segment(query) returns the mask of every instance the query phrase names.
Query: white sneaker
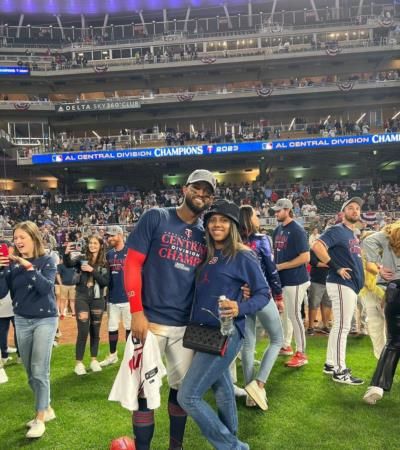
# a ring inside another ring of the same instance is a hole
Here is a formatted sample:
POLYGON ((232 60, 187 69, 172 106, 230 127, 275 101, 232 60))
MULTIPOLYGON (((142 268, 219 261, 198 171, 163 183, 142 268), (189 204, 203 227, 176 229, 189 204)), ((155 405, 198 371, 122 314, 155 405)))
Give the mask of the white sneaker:
POLYGON ((118 362, 118 357, 117 352, 116 352, 108 355, 104 360, 100 362, 100 366, 103 367, 105 367, 114 364, 118 362))
POLYGON ((382 388, 375 386, 369 386, 363 398, 364 402, 368 403, 368 404, 372 405, 376 404, 377 401, 382 399, 384 392, 382 388))
POLYGON ((8 381, 8 377, 4 369, 2 368, 0 368, 0 384, 7 383, 8 381))
POLYGON ((38 419, 34 419, 33 423, 26 435, 27 438, 40 438, 44 433, 46 428, 44 422, 38 419))
POLYGON ((80 362, 76 364, 74 371, 78 376, 87 374, 87 372, 83 363, 81 362, 80 362))
MULTIPOLYGON (((45 410, 44 417, 44 422, 48 422, 55 419, 56 417, 55 413, 52 407, 50 405, 46 411, 45 410)), ((31 428, 34 424, 36 419, 33 419, 25 424, 29 428, 31 428)))
POLYGON ((12 357, 10 356, 6 357, 8 358, 1 358, 2 362, 2 364, 3 366, 7 364, 8 362, 12 361, 12 357))
POLYGON ((100 363, 96 360, 92 360, 90 364, 90 369, 94 372, 98 372, 102 371, 102 369, 100 363))
POLYGON ((247 396, 247 394, 245 390, 241 388, 234 384, 233 386, 234 390, 234 393, 235 397, 243 397, 247 396))
POLYGON ((254 380, 248 384, 245 388, 245 390, 249 396, 253 399, 256 404, 264 411, 268 410, 268 407, 266 393, 264 388, 259 387, 259 386, 256 380, 254 380))
POLYGON ((246 401, 246 407, 256 407, 257 405, 252 398, 248 395, 247 394, 246 401))
POLYGON ((17 348, 13 347, 8 347, 7 349, 7 353, 15 353, 17 352, 17 348))

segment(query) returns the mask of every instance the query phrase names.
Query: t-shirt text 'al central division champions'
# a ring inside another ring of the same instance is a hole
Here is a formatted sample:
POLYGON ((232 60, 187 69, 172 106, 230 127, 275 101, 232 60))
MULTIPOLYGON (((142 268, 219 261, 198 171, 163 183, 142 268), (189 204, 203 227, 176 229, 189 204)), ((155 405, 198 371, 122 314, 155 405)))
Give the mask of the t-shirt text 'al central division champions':
POLYGON ((200 220, 193 224, 188 224, 182 221, 177 214, 176 208, 156 208, 148 211, 142 216, 128 240, 128 247, 147 256, 146 257, 142 273, 142 300, 145 313, 149 320, 154 323, 175 326, 187 325, 189 319, 193 298, 196 269, 204 259, 206 254, 206 248, 203 227, 200 220))

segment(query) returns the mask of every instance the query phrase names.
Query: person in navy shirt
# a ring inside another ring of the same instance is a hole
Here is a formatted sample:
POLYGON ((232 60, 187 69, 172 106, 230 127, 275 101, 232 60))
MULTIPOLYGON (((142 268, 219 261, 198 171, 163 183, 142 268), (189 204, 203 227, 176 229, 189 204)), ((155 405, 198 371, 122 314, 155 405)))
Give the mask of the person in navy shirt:
POLYGON ((125 332, 125 338, 127 339, 131 330, 131 321, 130 306, 125 292, 123 279, 124 275, 123 269, 128 249, 124 241, 123 231, 121 227, 115 225, 107 228, 106 235, 108 243, 112 248, 107 252, 106 257, 110 271, 110 279, 108 289, 108 302, 107 306, 108 322, 109 347, 110 353, 104 360, 99 363, 102 368, 118 362, 117 348, 119 323, 122 321, 125 332))
POLYGON ((242 243, 238 230, 239 222, 239 207, 232 202, 220 200, 203 216, 206 229, 207 253, 204 263, 200 266, 196 280, 196 289, 191 318, 192 323, 220 327, 219 316, 233 318, 233 332, 228 338, 226 351, 223 356, 206 353, 200 351, 196 352, 178 394, 178 401, 182 407, 196 422, 205 438, 217 449, 235 449, 242 450, 249 449, 248 445, 237 438, 238 424, 236 404, 229 367, 239 351, 245 334, 245 316, 255 314, 269 302, 269 287, 263 274, 256 255, 242 243), (213 410, 203 398, 210 388, 215 392, 218 414, 213 410), (242 302, 242 287, 246 282, 251 288, 251 297, 242 302), (218 299, 223 295, 227 298, 222 301, 218 299))
POLYGON ((14 253, 7 256, 0 256, 0 299, 10 291, 15 315, 15 323, 18 345, 22 361, 28 376, 29 384, 35 396, 35 404, 36 414, 35 418, 27 423, 29 429, 26 438, 39 438, 45 433, 45 422, 55 419, 55 414, 50 405, 50 364, 52 349, 57 327, 58 316, 55 295, 56 262, 50 255, 46 255, 40 231, 35 223, 27 221, 15 225, 13 236, 15 247, 14 253))
POLYGON ((363 384, 363 380, 353 376, 350 369, 345 365, 347 338, 351 326, 351 322, 357 302, 357 297, 364 284, 364 275, 359 241, 354 233, 355 225, 359 220, 363 200, 358 197, 353 197, 344 203, 341 210, 344 214, 342 222, 327 229, 313 244, 313 249, 319 260, 329 266, 326 285, 328 294, 332 302, 332 307, 334 322, 329 337, 326 361, 323 372, 332 376, 333 381, 351 385, 358 385, 363 384))
POLYGON ((246 406, 253 406, 258 405, 263 411, 268 409, 267 399, 264 387, 277 358, 283 343, 283 333, 278 308, 283 309, 282 288, 278 272, 273 257, 269 237, 259 232, 259 220, 253 208, 249 205, 242 205, 240 209, 240 231, 243 242, 255 252, 258 257, 262 270, 271 289, 274 301, 269 301, 267 305, 255 315, 247 315, 246 320, 246 330, 242 353, 242 365, 246 385, 245 389, 248 394, 246 401, 246 406), (254 377, 254 355, 256 343, 256 317, 268 334, 269 340, 269 345, 262 358, 256 377, 254 377))
MULTIPOLYGON (((216 187, 216 181, 212 173, 206 170, 195 170, 189 176, 183 189, 184 201, 179 207, 149 209, 142 216, 127 240, 128 250, 124 271, 124 283, 132 314, 131 328, 133 337, 143 342, 149 329, 157 338, 161 352, 167 359, 168 382, 170 387, 168 402, 168 409, 170 420, 170 435, 169 450, 181 449, 183 440, 187 416, 177 401, 178 390, 194 356, 192 351, 183 347, 183 337, 190 315, 193 300, 196 269, 204 259, 206 252, 204 229, 199 217, 212 203, 216 187)), ((147 408, 146 399, 139 398, 139 410, 133 413, 133 424, 137 450, 150 450, 154 427, 154 411, 147 408)))
POLYGON ((294 334, 296 345, 296 352, 292 358, 286 362, 286 367, 301 367, 309 362, 306 353, 306 344, 305 331, 301 313, 301 307, 308 287, 310 283, 306 266, 310 260, 310 254, 308 240, 304 228, 293 219, 292 202, 288 199, 283 198, 278 200, 273 208, 277 220, 279 224, 273 233, 273 238, 275 261, 283 289, 283 295, 285 306, 282 318, 282 322, 284 333, 284 345, 279 354, 284 355, 293 355, 293 351, 291 346, 292 336, 294 334))

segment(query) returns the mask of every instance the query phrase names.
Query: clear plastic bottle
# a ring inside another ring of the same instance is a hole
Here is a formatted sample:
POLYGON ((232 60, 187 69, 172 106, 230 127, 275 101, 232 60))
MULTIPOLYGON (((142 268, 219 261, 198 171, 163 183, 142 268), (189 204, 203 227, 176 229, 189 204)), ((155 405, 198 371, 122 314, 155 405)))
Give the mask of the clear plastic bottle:
MULTIPOLYGON (((221 314, 221 309, 219 309, 220 328, 221 334, 225 336, 229 336, 233 334, 234 330, 234 319, 231 317, 222 317, 221 314)), ((220 295, 218 301, 219 303, 227 299, 225 295, 220 295)))

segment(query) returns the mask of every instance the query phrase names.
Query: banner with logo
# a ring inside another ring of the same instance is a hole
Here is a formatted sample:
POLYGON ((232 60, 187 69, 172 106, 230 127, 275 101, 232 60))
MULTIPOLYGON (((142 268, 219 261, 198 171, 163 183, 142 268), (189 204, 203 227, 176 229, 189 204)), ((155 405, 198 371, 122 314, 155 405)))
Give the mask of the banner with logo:
POLYGON ((61 113, 92 112, 106 112, 112 110, 120 110, 139 109, 141 108, 141 104, 139 100, 115 100, 109 101, 106 100, 102 101, 91 101, 68 103, 62 103, 56 104, 55 109, 56 113, 61 113))
POLYGON ((115 150, 44 154, 36 154, 32 156, 32 164, 82 163, 107 162, 128 159, 137 159, 197 157, 214 155, 235 154, 253 152, 314 149, 376 145, 395 143, 400 143, 400 133, 383 133, 376 134, 330 137, 325 138, 321 137, 287 140, 265 141, 201 145, 190 145, 171 147, 147 148, 115 150))

